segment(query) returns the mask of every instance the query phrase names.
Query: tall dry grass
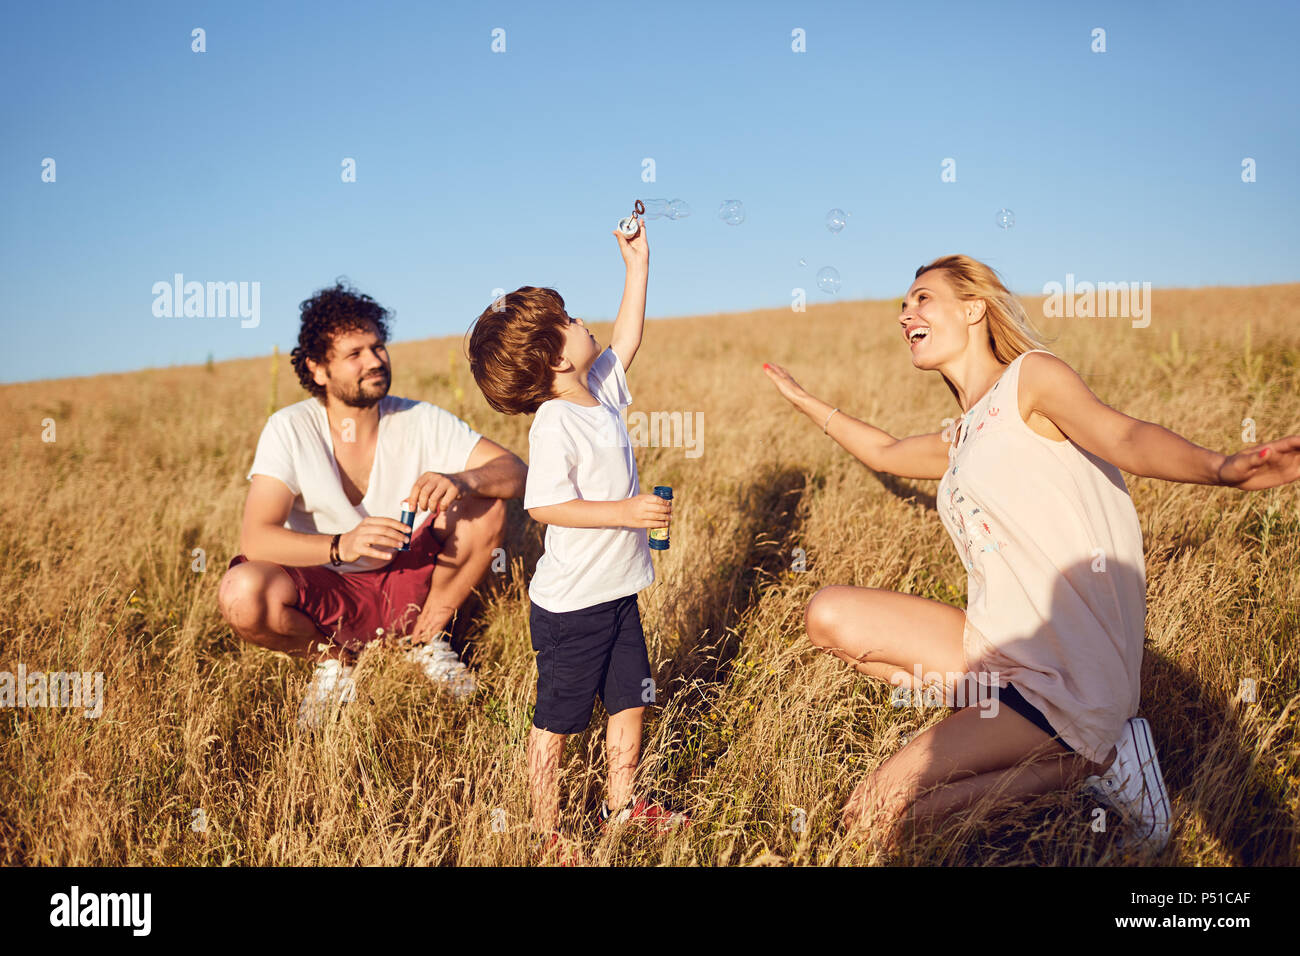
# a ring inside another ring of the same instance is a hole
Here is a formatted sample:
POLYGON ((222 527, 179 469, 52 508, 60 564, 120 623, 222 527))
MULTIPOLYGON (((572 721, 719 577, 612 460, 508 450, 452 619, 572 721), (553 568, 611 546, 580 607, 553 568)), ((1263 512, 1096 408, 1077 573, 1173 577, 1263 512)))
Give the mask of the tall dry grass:
MULTIPOLYGON (((487 581, 485 610, 471 630, 483 694, 468 703, 441 699, 397 654, 377 649, 363 657, 357 702, 321 736, 303 735, 294 722, 308 667, 237 642, 216 613, 216 583, 235 548, 248 467, 273 386, 281 406, 303 397, 286 366, 274 384, 265 359, 0 388, 8 444, 1 465, 0 669, 105 671, 107 704, 97 721, 60 709, 0 710, 0 861, 10 864, 511 864, 529 861, 524 755, 535 672, 527 632, 526 582, 540 551, 540 529, 512 502, 507 571, 487 581), (40 440, 45 418, 56 421, 56 442, 40 440), (206 572, 192 571, 196 547, 206 551, 206 572), (207 832, 191 827, 202 808, 207 832)), ((591 822, 601 794, 601 720, 569 744, 563 781, 565 826, 583 835, 587 860, 613 864, 880 863, 837 829, 838 810, 854 783, 942 711, 891 710, 886 689, 811 651, 803 632, 802 611, 819 586, 846 583, 898 589, 962 606, 966 579, 932 507, 936 482, 896 480, 861 467, 775 395, 760 363, 780 361, 813 392, 898 435, 934 431, 957 410, 939 378, 911 370, 892 303, 843 303, 810 309, 651 322, 630 379, 636 410, 704 411, 703 455, 689 460, 681 448, 647 447, 638 453, 642 483, 676 488, 672 551, 655 557, 659 579, 640 599, 662 703, 648 722, 643 786, 694 817, 689 830, 662 837, 600 833, 591 822), (807 571, 793 570, 795 548, 805 549, 807 571), (801 833, 791 826, 796 808, 808 814, 801 833)), ((1152 722, 1177 816, 1164 864, 1296 864, 1300 817, 1297 744, 1300 524, 1295 487, 1255 494, 1129 478, 1146 542, 1149 608, 1141 710, 1152 722), (1258 680, 1255 704, 1235 700, 1242 678, 1258 680)), ((1045 321, 1053 346, 1108 403, 1219 450, 1241 447, 1242 419, 1254 418, 1261 441, 1300 431, 1300 286, 1156 292, 1152 327, 1135 331, 1123 318, 1045 321)), ((894 863, 1123 864, 1116 828, 1093 833, 1090 801, 1062 792, 980 819, 961 817, 905 848, 894 863)), ((495 415, 479 397, 453 339, 393 345, 394 393, 437 402, 524 456, 528 421, 495 415)))

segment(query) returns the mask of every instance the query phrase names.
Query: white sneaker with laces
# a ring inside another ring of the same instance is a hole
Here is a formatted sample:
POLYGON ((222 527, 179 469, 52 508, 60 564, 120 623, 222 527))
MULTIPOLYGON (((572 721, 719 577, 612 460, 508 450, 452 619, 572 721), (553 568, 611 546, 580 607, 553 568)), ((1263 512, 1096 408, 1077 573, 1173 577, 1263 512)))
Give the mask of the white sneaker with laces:
POLYGON ((458 699, 472 695, 476 689, 476 683, 472 673, 453 650, 445 638, 438 637, 425 644, 412 647, 406 654, 407 658, 422 670, 426 677, 441 690, 445 690, 458 699))
POLYGON ((1132 830, 1132 835, 1120 844, 1126 847, 1138 846, 1144 849, 1157 852, 1165 847, 1170 837, 1170 803, 1167 789, 1161 773, 1149 724, 1145 718, 1130 718, 1116 747, 1116 757, 1110 768, 1100 776, 1089 776, 1084 783, 1085 790, 1117 810, 1132 830))
POLYGON ((313 729, 322 725, 335 709, 352 701, 355 696, 355 683, 352 676, 354 667, 335 659, 325 659, 316 665, 311 682, 299 708, 299 725, 305 729, 313 729))

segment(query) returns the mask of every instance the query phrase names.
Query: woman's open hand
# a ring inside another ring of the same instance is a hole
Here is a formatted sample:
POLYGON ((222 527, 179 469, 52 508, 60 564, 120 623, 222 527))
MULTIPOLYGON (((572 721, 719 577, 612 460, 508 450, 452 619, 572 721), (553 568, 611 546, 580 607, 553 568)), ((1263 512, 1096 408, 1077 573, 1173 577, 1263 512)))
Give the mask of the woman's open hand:
POLYGON ((1222 484, 1245 490, 1260 490, 1275 487, 1295 481, 1300 477, 1300 435, 1294 435, 1242 451, 1227 457, 1219 469, 1218 474, 1222 484))
POLYGON ((812 396, 781 366, 765 363, 763 368, 768 377, 776 387, 780 394, 797 407, 802 407, 802 403, 812 396))

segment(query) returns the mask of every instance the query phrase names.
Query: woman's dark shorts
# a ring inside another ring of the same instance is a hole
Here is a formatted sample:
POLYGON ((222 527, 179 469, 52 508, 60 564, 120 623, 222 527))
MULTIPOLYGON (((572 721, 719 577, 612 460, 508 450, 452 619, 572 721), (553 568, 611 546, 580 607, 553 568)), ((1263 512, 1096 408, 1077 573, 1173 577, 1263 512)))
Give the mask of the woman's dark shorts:
POLYGON ((1023 697, 1014 684, 1009 683, 1004 687, 999 689, 998 694, 999 703, 1004 704, 1033 723, 1045 733, 1072 753, 1076 752, 1074 748, 1064 741, 1055 730, 1042 712, 1031 704, 1023 697))
POLYGON ((530 629, 532 646, 537 653, 538 676, 534 727, 559 734, 576 734, 586 729, 592 717, 595 697, 599 696, 609 714, 654 703, 654 689, 637 601, 636 593, 572 612, 550 612, 531 602, 530 629))

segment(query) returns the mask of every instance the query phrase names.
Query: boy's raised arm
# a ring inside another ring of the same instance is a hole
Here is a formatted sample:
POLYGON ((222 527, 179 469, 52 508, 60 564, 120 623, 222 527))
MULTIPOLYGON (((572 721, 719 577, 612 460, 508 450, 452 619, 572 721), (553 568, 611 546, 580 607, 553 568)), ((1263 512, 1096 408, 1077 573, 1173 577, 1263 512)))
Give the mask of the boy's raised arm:
POLYGON ((614 232, 625 264, 626 274, 624 291, 612 334, 611 344, 622 363, 624 370, 628 369, 641 343, 645 313, 648 276, 648 249, 645 224, 642 220, 637 235, 630 241, 618 231, 614 232))

